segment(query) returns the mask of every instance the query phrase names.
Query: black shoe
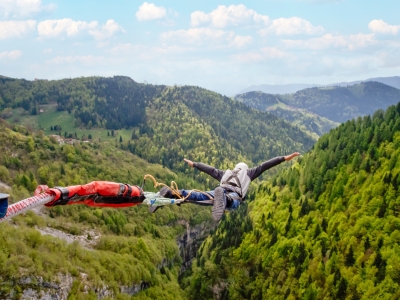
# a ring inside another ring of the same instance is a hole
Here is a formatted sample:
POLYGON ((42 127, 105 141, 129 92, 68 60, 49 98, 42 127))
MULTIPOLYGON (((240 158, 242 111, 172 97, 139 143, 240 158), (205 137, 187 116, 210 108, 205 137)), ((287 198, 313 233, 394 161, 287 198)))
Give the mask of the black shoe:
POLYGON ((161 197, 173 199, 179 199, 180 197, 178 195, 174 194, 172 190, 170 190, 172 189, 166 186, 165 186, 160 189, 159 194, 161 197))
POLYGON ((219 187, 217 187, 214 191, 214 201, 212 211, 212 216, 215 222, 216 222, 220 221, 224 213, 226 206, 226 198, 225 193, 223 188, 219 187))
POLYGON ((165 186, 164 186, 160 189, 159 193, 161 197, 168 198, 172 199, 175 198, 172 191, 169 187, 165 186))
POLYGON ((157 209, 158 209, 163 206, 157 206, 153 205, 155 206, 150 206, 149 209, 150 214, 151 213, 155 213, 157 209))

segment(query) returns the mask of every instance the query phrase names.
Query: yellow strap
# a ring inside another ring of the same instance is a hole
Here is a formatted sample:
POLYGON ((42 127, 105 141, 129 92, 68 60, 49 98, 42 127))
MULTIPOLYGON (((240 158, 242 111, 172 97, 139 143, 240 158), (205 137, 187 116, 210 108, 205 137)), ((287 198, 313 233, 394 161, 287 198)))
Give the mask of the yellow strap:
MULTIPOLYGON (((184 201, 190 196, 192 192, 199 192, 207 196, 210 200, 214 200, 214 198, 210 195, 209 194, 199 190, 194 189, 190 191, 188 195, 187 196, 182 198, 181 194, 179 192, 178 186, 175 181, 171 181, 171 185, 169 187, 171 189, 174 196, 183 201, 184 201)), ((160 186, 167 186, 166 184, 157 182, 155 178, 150 174, 146 174, 144 177, 144 181, 145 180, 148 178, 149 178, 153 181, 154 185, 154 188, 156 188, 160 186)))

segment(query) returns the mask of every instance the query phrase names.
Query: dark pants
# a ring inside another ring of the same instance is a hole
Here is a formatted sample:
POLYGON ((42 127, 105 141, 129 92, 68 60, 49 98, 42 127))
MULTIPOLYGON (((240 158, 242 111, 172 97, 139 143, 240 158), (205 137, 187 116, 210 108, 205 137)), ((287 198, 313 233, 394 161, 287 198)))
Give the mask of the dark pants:
POLYGON ((8 199, 0 199, 0 218, 6 217, 4 216, 7 214, 8 204, 8 199))
MULTIPOLYGON (((210 199, 206 194, 211 195, 214 199, 214 190, 203 193, 189 190, 180 190, 181 196, 185 197, 190 193, 191 193, 187 200, 192 201, 201 201, 210 200, 210 199)), ((224 190, 227 197, 227 209, 236 209, 240 206, 240 201, 232 198, 237 198, 238 196, 237 194, 233 192, 229 192, 224 190)))

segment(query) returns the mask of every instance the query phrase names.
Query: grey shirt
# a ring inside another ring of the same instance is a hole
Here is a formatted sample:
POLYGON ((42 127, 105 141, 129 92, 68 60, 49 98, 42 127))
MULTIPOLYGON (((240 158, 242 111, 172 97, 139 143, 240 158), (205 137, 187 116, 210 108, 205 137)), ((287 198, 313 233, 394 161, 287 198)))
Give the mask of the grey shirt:
MULTIPOLYGON (((264 172, 269 169, 281 163, 285 160, 283 156, 279 156, 264 162, 258 166, 250 169, 248 169, 247 174, 249 177, 251 181, 252 181, 258 177, 264 172)), ((192 166, 203 172, 211 176, 216 179, 216 180, 221 181, 222 178, 225 172, 225 171, 220 170, 206 164, 198 162, 194 162, 192 166)))

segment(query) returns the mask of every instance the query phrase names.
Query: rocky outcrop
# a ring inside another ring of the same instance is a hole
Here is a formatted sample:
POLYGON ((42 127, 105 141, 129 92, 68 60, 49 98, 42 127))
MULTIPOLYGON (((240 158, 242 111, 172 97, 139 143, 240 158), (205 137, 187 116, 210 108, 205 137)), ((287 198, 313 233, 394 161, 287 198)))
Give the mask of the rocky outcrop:
MULTIPOLYGON (((25 276, 15 281, 3 282, 3 284, 8 284, 12 287, 8 296, 0 295, 1 299, 9 300, 18 298, 23 299, 57 300, 63 300, 67 299, 70 292, 73 287, 74 281, 79 280, 79 283, 83 285, 82 291, 88 293, 92 290, 96 294, 98 299, 111 298, 115 296, 113 290, 106 286, 94 288, 91 287, 86 280, 88 274, 80 273, 79 279, 76 278, 69 274, 65 275, 63 274, 59 274, 54 278, 54 282, 50 282, 43 280, 43 278, 39 276, 25 276), (21 293, 16 293, 18 289, 21 293)), ((120 292, 127 294, 132 296, 149 287, 149 283, 145 282, 141 282, 140 284, 135 284, 131 286, 120 286, 120 292)))
MULTIPOLYGON (((17 298, 26 299, 56 300, 67 299, 73 287, 75 281, 79 281, 82 290, 88 293, 92 291, 96 294, 98 299, 113 298, 115 292, 107 286, 93 288, 90 284, 85 273, 80 273, 78 278, 68 274, 58 274, 54 276, 54 280, 51 282, 45 280, 39 276, 26 276, 6 282, 0 276, 0 282, 11 287, 9 294, 5 296, 0 293, 0 297, 6 297, 3 299, 13 299, 17 298)), ((177 237, 177 245, 180 251, 182 262, 180 273, 181 274, 191 266, 192 261, 196 256, 197 251, 204 240, 217 225, 212 222, 205 222, 199 225, 191 226, 189 222, 182 220, 177 222, 185 228, 184 234, 177 237)), ((93 245, 98 239, 99 235, 94 232, 86 232, 81 236, 74 236, 55 229, 46 227, 41 229, 37 228, 44 235, 48 234, 65 240, 69 243, 77 240, 85 249, 92 249, 93 245), (90 233, 91 239, 86 239, 90 233)), ((143 282, 127 286, 119 286, 120 292, 130 295, 134 295, 150 286, 148 282, 143 282)), ((162 267, 167 267, 175 262, 165 259, 157 267, 162 271, 162 267)))
POLYGON ((211 233, 209 232, 215 229, 216 225, 214 222, 205 222, 201 224, 194 226, 190 226, 189 222, 185 221, 180 221, 180 224, 186 227, 185 233, 178 237, 177 241, 180 251, 180 255, 182 258, 182 264, 180 272, 181 274, 187 270, 191 265, 192 261, 196 256, 197 251, 205 238, 211 233))
POLYGON ((68 295, 73 283, 73 277, 69 275, 59 274, 55 277, 55 281, 60 282, 58 283, 50 282, 43 280, 43 278, 39 276, 24 276, 17 280, 8 282, 3 282, 3 284, 8 284, 12 287, 8 296, 4 296, 4 299, 14 299, 18 298, 25 299, 58 300, 67 299, 68 295), (17 295, 16 287, 22 293, 17 295))

